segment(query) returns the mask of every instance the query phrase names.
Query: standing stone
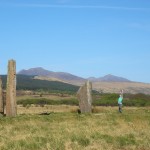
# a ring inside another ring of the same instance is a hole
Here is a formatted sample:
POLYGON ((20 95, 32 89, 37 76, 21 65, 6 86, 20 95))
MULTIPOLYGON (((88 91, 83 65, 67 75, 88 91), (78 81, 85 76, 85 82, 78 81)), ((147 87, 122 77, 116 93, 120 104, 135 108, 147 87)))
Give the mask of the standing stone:
POLYGON ((85 83, 86 84, 81 87, 80 88, 77 93, 77 96, 79 100, 79 104, 80 112, 83 113, 91 113, 92 111, 92 83, 88 81, 85 83))
POLYGON ((7 83, 6 96, 6 116, 15 117, 17 113, 16 95, 16 62, 13 60, 9 60, 8 65, 7 83))
POLYGON ((2 80, 0 76, 0 113, 3 113, 4 108, 3 101, 3 97, 2 84, 2 80))

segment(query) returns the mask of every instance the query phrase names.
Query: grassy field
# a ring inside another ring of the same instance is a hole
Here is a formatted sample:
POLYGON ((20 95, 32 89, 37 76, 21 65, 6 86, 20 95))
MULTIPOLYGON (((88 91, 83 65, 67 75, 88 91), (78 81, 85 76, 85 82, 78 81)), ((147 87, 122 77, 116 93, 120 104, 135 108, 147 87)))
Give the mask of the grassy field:
POLYGON ((44 94, 46 93, 42 94, 38 93, 39 94, 33 94, 35 95, 31 94, 30 95, 28 94, 21 95, 17 95, 16 100, 19 101, 29 99, 45 99, 54 100, 58 101, 56 100, 61 100, 66 99, 64 100, 71 99, 76 98, 76 97, 75 93, 74 95, 72 94, 68 95, 70 94, 63 94, 59 93, 55 94, 57 93, 53 94, 44 94))
MULTIPOLYGON (((31 94, 25 94, 17 95, 17 103, 18 105, 22 105, 25 107, 29 105, 35 104, 36 105, 74 105, 78 106, 79 104, 76 94, 72 94, 56 93, 45 93, 37 92, 39 93, 31 94)), ((125 106, 144 107, 149 107, 150 105, 150 95, 146 95, 141 93, 135 94, 131 94, 125 93, 124 96, 123 101, 123 105, 125 106)), ((93 101, 92 105, 97 106, 118 106, 117 102, 119 94, 113 93, 104 93, 102 94, 93 92, 92 97, 93 97, 93 101)))
POLYGON ((54 106, 34 107, 36 106, 24 107, 18 106, 18 113, 17 117, 13 118, 4 117, 0 117, 0 149, 3 150, 149 150, 150 148, 150 107, 124 107, 122 115, 118 113, 118 107, 94 107, 94 113, 90 114, 79 114, 76 112, 77 108, 76 106, 64 106, 54 106), (39 113, 46 112, 44 111, 51 113, 48 115, 39 115, 39 113))

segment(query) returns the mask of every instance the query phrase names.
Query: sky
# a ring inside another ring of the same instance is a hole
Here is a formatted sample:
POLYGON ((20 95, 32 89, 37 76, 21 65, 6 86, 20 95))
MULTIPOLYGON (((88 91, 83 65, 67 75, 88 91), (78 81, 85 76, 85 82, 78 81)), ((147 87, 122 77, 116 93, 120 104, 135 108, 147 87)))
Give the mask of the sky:
POLYGON ((150 62, 150 0, 0 0, 0 74, 7 74, 7 64, 10 59, 14 59, 16 62, 16 68, 17 72, 23 69, 28 69, 38 67, 42 67, 50 71, 63 72, 67 72, 84 78, 93 77, 101 77, 105 75, 110 74, 126 78, 133 81, 150 83, 150 68, 149 70, 150 62))

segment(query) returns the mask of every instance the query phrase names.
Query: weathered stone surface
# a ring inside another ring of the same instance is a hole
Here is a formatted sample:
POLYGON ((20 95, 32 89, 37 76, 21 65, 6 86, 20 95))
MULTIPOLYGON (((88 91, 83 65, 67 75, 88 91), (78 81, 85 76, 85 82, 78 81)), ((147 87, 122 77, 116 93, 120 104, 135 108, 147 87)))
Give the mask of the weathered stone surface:
POLYGON ((0 113, 3 113, 4 108, 3 103, 3 97, 2 84, 2 80, 0 76, 0 113))
POLYGON ((80 88, 77 93, 77 96, 79 100, 79 106, 81 113, 91 113, 92 111, 92 83, 88 81, 85 83, 86 84, 81 87, 80 88))
POLYGON ((8 69, 7 82, 6 97, 6 116, 15 117, 17 113, 16 95, 16 62, 13 60, 9 60, 8 65, 8 69))

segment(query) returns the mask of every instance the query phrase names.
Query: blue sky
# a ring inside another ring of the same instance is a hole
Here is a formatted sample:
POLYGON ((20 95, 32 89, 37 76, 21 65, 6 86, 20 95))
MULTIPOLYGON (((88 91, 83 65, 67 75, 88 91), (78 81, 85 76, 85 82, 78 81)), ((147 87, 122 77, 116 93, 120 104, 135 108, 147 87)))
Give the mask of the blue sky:
POLYGON ((0 0, 0 74, 7 74, 7 64, 9 59, 13 59, 16 60, 17 68, 17 72, 23 69, 27 69, 35 67, 42 67, 48 70, 66 72, 79 76, 87 78, 92 76, 99 77, 110 74, 127 78, 130 80, 150 83, 150 71, 149 67, 150 63, 150 0, 70 0, 0 0))

